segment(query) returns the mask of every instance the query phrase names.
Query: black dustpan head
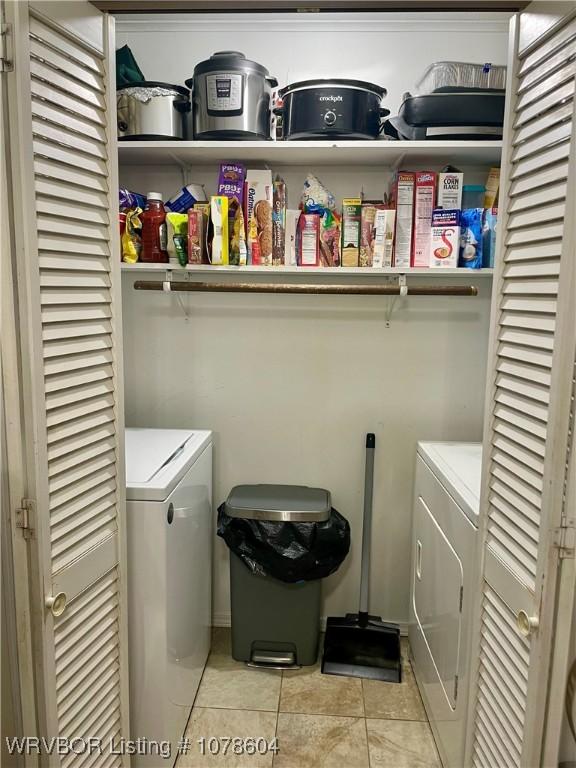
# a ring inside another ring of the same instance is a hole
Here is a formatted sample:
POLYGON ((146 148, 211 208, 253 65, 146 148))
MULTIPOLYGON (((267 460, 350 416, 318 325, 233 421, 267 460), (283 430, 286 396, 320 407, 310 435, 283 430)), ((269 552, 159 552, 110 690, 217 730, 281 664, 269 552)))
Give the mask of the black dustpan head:
POLYGON ((327 622, 322 663, 322 673, 358 677, 398 683, 402 682, 402 665, 399 629, 396 625, 384 622, 378 617, 361 614, 348 614, 343 618, 328 617, 327 622))

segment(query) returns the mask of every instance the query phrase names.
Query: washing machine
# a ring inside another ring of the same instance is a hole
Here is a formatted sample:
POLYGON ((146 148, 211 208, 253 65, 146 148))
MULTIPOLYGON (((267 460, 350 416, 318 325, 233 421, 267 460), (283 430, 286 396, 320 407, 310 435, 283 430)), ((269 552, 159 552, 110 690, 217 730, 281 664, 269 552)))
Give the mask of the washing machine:
POLYGON ((159 429, 127 429, 125 434, 127 516, 130 713, 131 740, 144 739, 172 744, 172 761, 159 758, 152 744, 142 749, 149 754, 132 755, 132 766, 154 767, 173 764, 179 739, 183 735, 210 648, 211 625, 212 539, 212 432, 206 431, 159 429))
POLYGON ((478 537, 477 533, 481 474, 481 445, 474 443, 436 442, 420 442, 417 449, 413 521, 413 542, 409 636, 413 668, 440 754, 445 768, 463 768, 465 737, 470 668, 471 615, 478 537))

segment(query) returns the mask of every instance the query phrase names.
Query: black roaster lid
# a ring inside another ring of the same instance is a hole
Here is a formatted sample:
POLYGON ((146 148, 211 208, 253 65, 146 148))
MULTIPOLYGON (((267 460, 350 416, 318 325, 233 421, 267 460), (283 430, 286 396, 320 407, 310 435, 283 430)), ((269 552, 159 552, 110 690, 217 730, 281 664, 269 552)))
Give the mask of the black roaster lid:
POLYGON ((376 94, 381 98, 387 95, 387 90, 384 88, 371 82, 358 80, 337 78, 319 78, 302 81, 299 81, 288 85, 278 91, 279 97, 284 97, 287 93, 295 91, 299 89, 309 88, 317 86, 331 87, 335 88, 340 87, 347 87, 363 89, 376 94))
MULTIPOLYGON (((220 51, 214 53, 211 57, 197 64, 194 69, 194 76, 205 73, 215 72, 229 69, 248 70, 255 72, 265 77, 269 76, 268 70, 262 65, 246 58, 243 53, 236 51, 220 51)), ((184 82, 191 88, 194 78, 190 78, 184 82)))
POLYGON ((157 81, 137 81, 119 86, 116 91, 119 91, 131 88, 159 87, 173 90, 184 96, 190 98, 190 93, 189 89, 183 86, 157 81))

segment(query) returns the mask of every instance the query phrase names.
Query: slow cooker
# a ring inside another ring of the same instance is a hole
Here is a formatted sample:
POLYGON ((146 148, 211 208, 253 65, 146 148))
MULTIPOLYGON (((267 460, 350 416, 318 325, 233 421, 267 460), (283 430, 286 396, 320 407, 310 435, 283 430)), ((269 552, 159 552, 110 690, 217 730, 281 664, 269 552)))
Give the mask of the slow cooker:
POLYGON ((189 90, 182 86, 154 81, 141 81, 118 87, 117 92, 117 135, 120 140, 170 139, 183 140, 191 137, 191 106, 189 90))
POLYGON ((268 71, 264 66, 246 58, 244 54, 236 51, 221 51, 214 54, 208 59, 195 66, 193 78, 186 80, 186 84, 193 89, 193 112, 194 134, 196 139, 271 139, 271 90, 278 85, 277 80, 269 75, 268 71))
POLYGON ((381 106, 381 101, 387 93, 386 89, 369 82, 345 79, 312 79, 291 84, 279 90, 278 95, 282 102, 282 106, 275 108, 275 114, 282 117, 283 135, 284 140, 313 139, 377 139, 381 131, 382 120, 390 111, 381 106))

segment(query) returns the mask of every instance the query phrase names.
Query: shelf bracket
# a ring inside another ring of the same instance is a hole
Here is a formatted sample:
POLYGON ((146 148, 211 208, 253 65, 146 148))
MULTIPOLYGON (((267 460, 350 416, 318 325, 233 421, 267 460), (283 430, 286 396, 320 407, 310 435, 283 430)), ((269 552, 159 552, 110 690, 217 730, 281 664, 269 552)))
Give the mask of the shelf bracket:
MULTIPOLYGON (((166 270, 165 274, 165 278, 162 284, 162 288, 163 292, 169 293, 173 293, 171 284, 172 282, 172 270, 166 270)), ((174 294, 186 321, 188 321, 190 317, 190 313, 188 308, 185 305, 181 296, 179 292, 174 292, 174 294)))
POLYGON ((385 318, 385 327, 390 329, 391 320, 398 298, 402 298, 408 296, 408 289, 406 275, 402 273, 398 275, 398 284, 400 291, 398 296, 394 296, 388 300, 385 318))

